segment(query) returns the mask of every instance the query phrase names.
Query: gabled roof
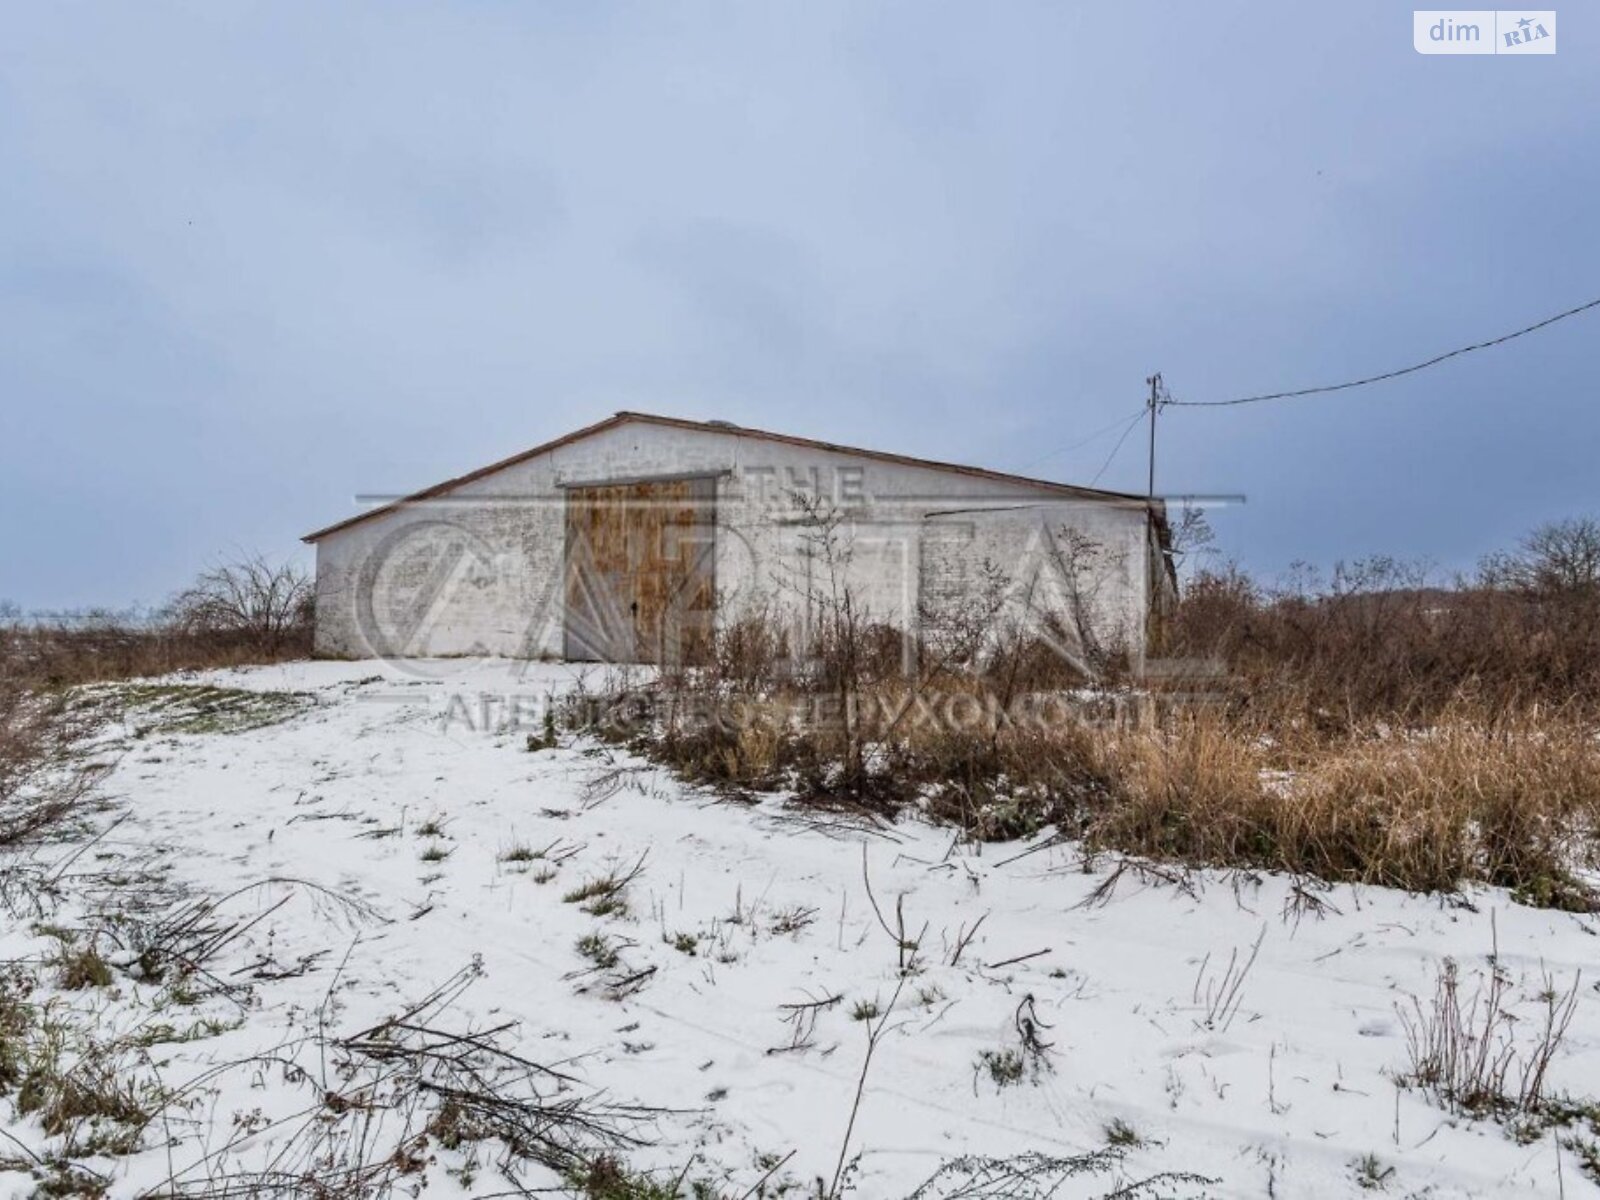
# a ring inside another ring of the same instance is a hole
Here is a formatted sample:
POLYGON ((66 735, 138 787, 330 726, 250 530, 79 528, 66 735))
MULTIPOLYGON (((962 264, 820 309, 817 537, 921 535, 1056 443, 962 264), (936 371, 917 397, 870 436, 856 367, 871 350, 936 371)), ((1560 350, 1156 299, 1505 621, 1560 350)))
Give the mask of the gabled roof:
MULTIPOLYGON (((803 437, 760 430, 720 421, 699 421, 623 410, 608 418, 473 471, 442 482, 305 535, 301 540, 311 544, 329 535, 403 507, 436 498, 459 487, 584 438, 629 423, 642 423, 688 430, 758 439, 797 447, 849 455, 886 463, 944 471, 1006 484, 1023 485, 1061 496, 1143 507, 1149 503, 1145 497, 1129 493, 1082 487, 981 468, 841 445, 803 437)), ((1157 519, 1163 519, 1157 504, 1157 519)))

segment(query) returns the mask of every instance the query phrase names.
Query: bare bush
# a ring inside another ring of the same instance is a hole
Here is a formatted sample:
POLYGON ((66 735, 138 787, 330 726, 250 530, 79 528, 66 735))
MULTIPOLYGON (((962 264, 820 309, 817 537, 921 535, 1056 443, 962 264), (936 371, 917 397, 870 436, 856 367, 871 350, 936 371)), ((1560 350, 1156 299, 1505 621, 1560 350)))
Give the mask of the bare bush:
POLYGON ((206 572, 160 612, 96 610, 42 614, 23 621, 18 613, 0 621, 0 677, 35 690, 58 690, 82 684, 309 656, 312 648, 312 589, 308 577, 296 567, 271 565, 256 556, 206 572))
POLYGON ((1168 655, 1226 661, 1238 693, 1279 703, 1289 698, 1335 725, 1366 716, 1422 722, 1463 699, 1497 709, 1525 708, 1533 703, 1594 708, 1600 693, 1600 587, 1588 581, 1586 525, 1572 522, 1529 539, 1536 547, 1489 559, 1476 579, 1437 585, 1420 566, 1382 557, 1339 565, 1326 583, 1310 571, 1298 571, 1287 586, 1266 588, 1232 566, 1198 573, 1188 586, 1169 630, 1168 655))
POLYGON ((1066 594, 1059 611, 1046 611, 1046 628, 1055 633, 1066 632, 1067 640, 1054 639, 1057 653, 1090 680, 1099 680, 1126 673, 1127 652, 1120 640, 1120 631, 1107 631, 1101 617, 1101 594, 1113 573, 1123 565, 1123 556, 1098 540, 1069 528, 1062 528, 1051 542, 1054 561, 1066 594))
POLYGON ((1204 508, 1186 500, 1180 508, 1177 519, 1171 523, 1169 534, 1170 554, 1180 572, 1191 573, 1196 569, 1198 562, 1214 553, 1215 533, 1204 508))
POLYGON ((310 624, 314 597, 312 581, 304 571, 291 564, 272 564, 258 554, 208 569, 172 600, 170 608, 175 626, 188 632, 237 638, 266 654, 274 654, 293 638, 295 631, 310 624))
POLYGON ((1426 1006, 1418 998, 1397 1010, 1405 1031, 1409 1067, 1401 1082, 1427 1089, 1454 1112, 1501 1117, 1539 1113, 1545 1103, 1548 1068, 1562 1042, 1576 1006, 1580 978, 1563 994, 1546 975, 1540 995, 1544 1018, 1525 1041, 1517 1036, 1516 1019, 1507 1007, 1514 985, 1496 958, 1491 960, 1488 976, 1469 1001, 1463 999, 1457 963, 1447 958, 1439 968, 1434 995, 1426 1006))
POLYGON ((1241 962, 1237 946, 1230 952, 1229 959, 1220 976, 1208 972, 1211 957, 1209 951, 1198 968, 1192 996, 1196 1011, 1204 1014, 1197 1019, 1197 1025, 1209 1031, 1226 1033, 1238 1014, 1243 1001, 1243 989, 1266 935, 1266 925, 1262 929, 1246 957, 1241 962))
POLYGON ((1069 1180, 1110 1175, 1109 1190, 1099 1194, 1109 1200, 1147 1200, 1176 1194, 1173 1188, 1215 1188, 1217 1180, 1189 1172, 1163 1172, 1135 1180, 1117 1178, 1127 1147, 1113 1146, 1079 1155, 1054 1156, 1031 1152, 1008 1158, 984 1156, 964 1156, 946 1161, 910 1195, 909 1200, 1001 1200, 1046 1200, 1063 1194, 1069 1180))
POLYGON ((1523 538, 1515 550, 1487 556, 1480 565, 1480 578, 1487 587, 1516 590, 1531 596, 1548 599, 1592 599, 1600 594, 1600 520, 1590 517, 1559 520, 1542 525, 1523 538))
POLYGON ((243 1060, 219 1064, 159 1098, 167 1108, 192 1104, 227 1073, 277 1077, 303 1095, 278 1119, 240 1113, 220 1143, 170 1149, 168 1179, 141 1194, 151 1199, 310 1195, 332 1200, 412 1194, 441 1151, 459 1151, 463 1179, 484 1154, 520 1195, 518 1177, 528 1163, 539 1163, 571 1176, 602 1154, 643 1145, 639 1132, 659 1110, 616 1104, 581 1093, 578 1079, 517 1054, 515 1023, 479 1028, 452 1023, 453 1011, 463 992, 482 974, 476 961, 419 1000, 376 1024, 341 1038, 327 1032, 333 990, 313 1017, 314 1031, 243 1060), (272 1132, 264 1158, 258 1134, 272 1132))

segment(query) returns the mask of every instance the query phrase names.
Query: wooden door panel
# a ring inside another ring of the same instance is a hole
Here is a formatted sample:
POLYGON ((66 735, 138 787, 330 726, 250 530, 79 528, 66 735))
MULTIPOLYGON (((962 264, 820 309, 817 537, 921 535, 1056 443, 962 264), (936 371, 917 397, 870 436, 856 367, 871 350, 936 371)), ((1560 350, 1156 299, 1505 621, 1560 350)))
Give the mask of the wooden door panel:
POLYGON ((568 490, 566 521, 566 653, 569 658, 622 662, 672 663, 701 660, 709 650, 715 603, 715 478, 695 478, 577 487, 568 490))
POLYGON ((630 660, 633 640, 633 625, 626 554, 624 508, 613 502, 604 488, 577 488, 567 494, 565 534, 565 657, 572 660, 613 662, 630 660))

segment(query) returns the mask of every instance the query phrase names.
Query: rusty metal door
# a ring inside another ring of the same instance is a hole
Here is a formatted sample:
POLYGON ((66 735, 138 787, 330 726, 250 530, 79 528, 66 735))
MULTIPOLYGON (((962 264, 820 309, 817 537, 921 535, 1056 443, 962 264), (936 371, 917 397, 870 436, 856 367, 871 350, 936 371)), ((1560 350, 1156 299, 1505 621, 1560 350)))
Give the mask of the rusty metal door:
POLYGON ((715 480, 714 476, 569 487, 566 496, 565 655, 569 660, 674 664, 702 661, 710 647, 715 601, 715 480))

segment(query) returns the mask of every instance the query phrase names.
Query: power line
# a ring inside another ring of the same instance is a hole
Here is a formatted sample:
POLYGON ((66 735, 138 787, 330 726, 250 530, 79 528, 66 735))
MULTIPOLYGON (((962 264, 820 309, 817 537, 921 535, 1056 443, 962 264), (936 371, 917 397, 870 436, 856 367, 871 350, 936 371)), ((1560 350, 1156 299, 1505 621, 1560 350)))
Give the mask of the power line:
POLYGON ((1121 417, 1098 429, 1075 442, 1049 451, 1019 466, 1017 470, 1022 471, 1027 470, 1055 456, 1078 449, 1096 440, 1105 434, 1118 428, 1131 417, 1142 415, 1146 407, 1142 405, 1131 414, 1121 417))
POLYGON ((1145 406, 1141 406, 1129 422, 1099 470, 1091 480, 1088 486, 1093 488, 1109 467, 1126 441, 1129 435, 1145 416, 1147 411, 1145 406))
POLYGON ((1380 374, 1337 384, 1224 400, 1202 401, 1164 400, 1161 406, 1194 407, 1215 407, 1232 406, 1339 391, 1384 381, 1420 371, 1461 355, 1499 345, 1581 313, 1600 306, 1600 297, 1502 336, 1458 348, 1416 364, 1380 374))

